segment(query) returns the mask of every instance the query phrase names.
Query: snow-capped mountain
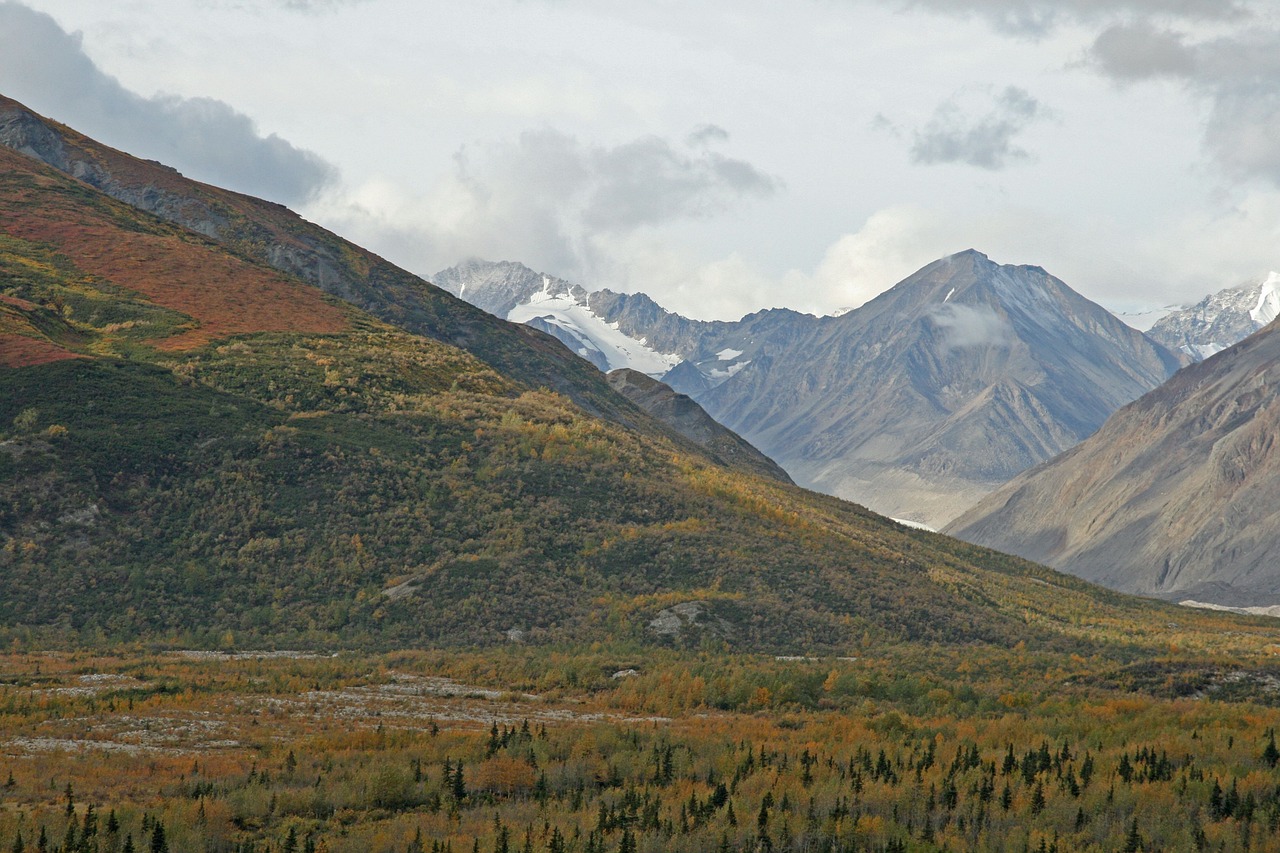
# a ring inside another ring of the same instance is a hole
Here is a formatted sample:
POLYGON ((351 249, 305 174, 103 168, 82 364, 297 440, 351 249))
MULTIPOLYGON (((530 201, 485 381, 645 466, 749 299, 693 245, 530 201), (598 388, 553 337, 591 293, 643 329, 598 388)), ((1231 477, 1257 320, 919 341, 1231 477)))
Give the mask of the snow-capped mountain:
POLYGON ((621 368, 629 368, 657 378, 663 376, 683 359, 679 354, 659 351, 642 337, 634 337, 620 330, 619 323, 602 318, 591 306, 588 293, 578 285, 534 271, 518 263, 472 260, 437 273, 432 279, 433 283, 483 309, 513 322, 524 323, 555 336, 573 351, 606 372, 621 368))
POLYGON ((1175 310, 1153 324, 1146 334, 1171 349, 1179 350, 1198 360, 1206 358, 1229 347, 1268 324, 1280 314, 1280 272, 1273 272, 1258 282, 1223 290, 1207 297, 1194 305, 1175 310))
POLYGON ((589 293, 578 285, 533 270, 519 263, 471 260, 437 273, 432 279, 435 284, 485 310, 509 320, 528 324, 551 334, 605 372, 626 367, 660 379, 678 392, 696 397, 727 380, 748 365, 763 343, 789 338, 795 328, 816 322, 818 318, 785 309, 770 309, 751 314, 738 321, 698 321, 667 311, 643 293, 621 294, 606 289, 589 293))

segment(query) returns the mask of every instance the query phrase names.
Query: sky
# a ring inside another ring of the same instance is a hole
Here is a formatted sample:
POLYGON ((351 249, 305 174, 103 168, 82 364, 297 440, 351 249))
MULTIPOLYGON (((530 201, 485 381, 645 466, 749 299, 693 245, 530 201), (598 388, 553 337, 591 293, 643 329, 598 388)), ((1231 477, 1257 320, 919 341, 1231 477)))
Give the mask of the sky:
POLYGON ((702 319, 732 319, 769 306, 824 313, 857 306, 936 258, 973 247, 1002 263, 1040 265, 1089 298, 1122 311, 1189 302, 1280 268, 1280 0, 626 0, 0 0, 0 92, 119 149, 171 165, 193 178, 270 198, 425 277, 469 257, 517 261, 588 287, 645 292, 669 309, 702 319))

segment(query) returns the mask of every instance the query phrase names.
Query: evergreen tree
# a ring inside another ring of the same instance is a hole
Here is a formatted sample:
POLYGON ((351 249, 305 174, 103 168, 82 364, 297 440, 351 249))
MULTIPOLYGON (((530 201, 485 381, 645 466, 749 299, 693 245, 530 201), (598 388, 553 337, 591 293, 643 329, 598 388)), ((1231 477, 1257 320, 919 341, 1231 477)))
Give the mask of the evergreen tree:
POLYGON ((169 853, 169 850, 163 825, 157 820, 154 825, 150 849, 151 853, 169 853))
POLYGON ((1271 768, 1275 768, 1280 759, 1280 752, 1277 748, 1274 729, 1268 729, 1268 742, 1262 754, 1262 760, 1271 768))
POLYGON ((1143 839, 1138 830, 1137 821, 1135 817, 1133 820, 1123 849, 1125 853, 1139 853, 1143 848, 1143 839))
POLYGON ((452 775, 451 788, 451 792, 454 800, 459 802, 465 799, 467 795, 464 774, 463 762, 459 760, 452 775))
POLYGON ((11 848, 12 853, 24 853, 25 849, 25 845, 21 830, 19 830, 11 848))

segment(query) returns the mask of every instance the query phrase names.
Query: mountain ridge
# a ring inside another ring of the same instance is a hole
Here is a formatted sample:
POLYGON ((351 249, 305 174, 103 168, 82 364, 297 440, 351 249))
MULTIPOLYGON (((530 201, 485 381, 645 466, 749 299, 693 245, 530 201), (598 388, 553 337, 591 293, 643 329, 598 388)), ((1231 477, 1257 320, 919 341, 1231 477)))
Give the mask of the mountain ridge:
POLYGON ((1280 460, 1274 436, 1280 431, 1280 327, 1274 322, 1248 338, 1178 373, 1170 381, 1116 412, 1096 434, 1060 456, 1015 478, 945 528, 946 533, 1036 560, 1123 591, 1236 606, 1264 606, 1280 602, 1280 574, 1273 570, 1280 530, 1280 491, 1275 486, 1280 460))

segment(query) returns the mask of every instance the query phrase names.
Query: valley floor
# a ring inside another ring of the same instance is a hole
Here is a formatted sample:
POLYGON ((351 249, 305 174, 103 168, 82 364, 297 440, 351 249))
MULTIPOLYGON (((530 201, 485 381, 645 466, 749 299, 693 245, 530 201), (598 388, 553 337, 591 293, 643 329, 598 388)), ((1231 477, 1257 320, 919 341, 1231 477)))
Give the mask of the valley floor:
POLYGON ((596 647, 372 655, 263 652, 12 652, 0 657, 0 844, 6 850, 119 851, 456 851, 961 850, 1280 850, 1280 755, 1274 740, 1280 684, 1266 661, 1119 666, 1076 656, 1054 661, 1019 651, 899 648, 844 658, 737 656, 596 647))

